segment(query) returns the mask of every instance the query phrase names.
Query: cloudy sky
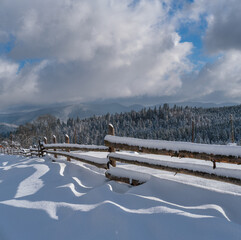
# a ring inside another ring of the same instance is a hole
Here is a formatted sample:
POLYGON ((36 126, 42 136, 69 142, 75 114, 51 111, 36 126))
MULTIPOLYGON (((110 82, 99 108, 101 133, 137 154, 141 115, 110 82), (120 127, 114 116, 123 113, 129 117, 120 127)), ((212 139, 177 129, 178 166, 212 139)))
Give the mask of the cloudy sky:
POLYGON ((17 104, 40 103, 71 101, 89 101, 98 99, 119 98, 142 96, 157 96, 171 98, 176 101, 233 102, 241 102, 241 0, 90 0, 0 0, 0 108, 17 104))

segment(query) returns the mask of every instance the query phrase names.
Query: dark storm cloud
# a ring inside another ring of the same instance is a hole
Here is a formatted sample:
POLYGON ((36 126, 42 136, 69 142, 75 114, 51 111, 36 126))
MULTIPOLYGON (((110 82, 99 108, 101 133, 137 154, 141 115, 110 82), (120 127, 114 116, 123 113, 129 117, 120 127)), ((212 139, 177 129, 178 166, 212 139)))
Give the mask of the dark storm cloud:
POLYGON ((237 50, 241 50, 241 29, 240 25, 241 21, 241 1, 237 0, 236 1, 230 0, 232 1, 219 1, 215 8, 213 8, 212 12, 208 19, 208 27, 204 41, 205 46, 208 52, 212 53, 216 53, 224 51, 236 49, 237 50))

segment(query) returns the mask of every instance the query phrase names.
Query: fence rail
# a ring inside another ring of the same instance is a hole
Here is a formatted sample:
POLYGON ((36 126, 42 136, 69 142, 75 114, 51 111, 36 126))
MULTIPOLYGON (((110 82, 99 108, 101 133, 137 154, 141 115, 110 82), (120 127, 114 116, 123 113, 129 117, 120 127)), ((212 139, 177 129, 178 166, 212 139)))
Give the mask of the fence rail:
MULTIPOLYGON (((220 172, 219 169, 213 170, 209 170, 207 171, 206 169, 202 170, 202 166, 200 169, 197 168, 201 166, 201 165, 198 166, 194 169, 189 168, 183 164, 178 163, 180 164, 174 163, 174 164, 163 161, 151 160, 151 162, 148 161, 149 159, 146 160, 141 157, 135 157, 123 154, 113 153, 112 152, 109 156, 109 160, 116 161, 122 163, 130 164, 156 169, 158 169, 171 172, 185 174, 204 178, 224 181, 230 183, 234 183, 240 185, 241 185, 241 174, 240 177, 236 177, 226 176, 226 175, 223 170, 223 168, 220 172), (154 161, 155 163, 152 162, 154 161)), ((235 173, 235 169, 233 172, 235 173)))
MULTIPOLYGON (((241 164, 241 146, 235 146, 213 145, 191 143, 167 141, 153 140, 140 139, 114 136, 114 130, 112 124, 109 127, 109 135, 106 136, 104 140, 106 146, 108 146, 111 153, 109 155, 109 159, 112 166, 116 166, 116 162, 131 164, 178 173, 180 173, 215 180, 224 181, 230 183, 241 185, 241 176, 226 176, 225 172, 215 170, 216 168, 216 162, 237 164, 241 164), (132 151, 142 153, 164 155, 181 158, 191 158, 199 160, 207 160, 212 162, 212 171, 193 169, 183 165, 175 166, 178 164, 171 164, 164 161, 158 161, 147 159, 143 160, 143 158, 135 157, 124 154, 115 153, 115 149, 127 151, 132 151)), ((125 177, 120 177, 114 172, 107 172, 106 177, 110 179, 119 179, 127 183, 126 175, 125 177)))
POLYGON ((108 152, 108 147, 104 146, 93 145, 89 145, 71 144, 66 145, 68 144, 62 143, 64 144, 44 144, 43 146, 45 150, 54 149, 59 150, 59 149, 67 151, 67 150, 72 151, 91 151, 104 152, 108 152))
POLYGON ((132 151, 151 154, 165 155, 182 158, 193 158, 203 160, 207 160, 211 161, 237 164, 241 164, 241 147, 239 146, 213 145, 192 143, 182 142, 166 141, 154 140, 141 139, 122 137, 107 135, 104 140, 106 146, 116 149, 128 151, 132 151))
POLYGON ((115 132, 114 128, 110 123, 109 127, 109 131, 104 140, 105 146, 90 145, 74 144, 70 144, 68 135, 65 135, 65 143, 57 143, 55 135, 53 138, 53 144, 47 144, 47 137, 42 144, 39 140, 39 146, 26 150, 11 151, 8 149, 0 149, 0 152, 11 154, 17 153, 26 156, 42 156, 45 154, 49 154, 54 155, 55 159, 59 156, 63 156, 67 158, 67 160, 74 159, 101 168, 108 169, 106 172, 106 177, 112 180, 123 181, 137 186, 148 180, 140 176, 144 174, 142 174, 131 171, 121 169, 116 163, 122 163, 141 166, 178 173, 186 174, 199 177, 227 182, 241 185, 241 170, 237 173, 238 170, 229 170, 230 174, 226 175, 226 171, 216 167, 216 162, 237 164, 241 164, 241 146, 212 145, 192 143, 165 141, 140 139, 114 136, 115 132), (205 168, 202 168, 201 162, 192 169, 191 162, 186 161, 184 165, 179 163, 175 157, 182 158, 192 158, 197 160, 205 160, 213 162, 205 168), (99 158, 90 156, 83 153, 87 151, 109 152, 107 158, 99 158), (170 162, 159 159, 157 160, 153 159, 153 154, 158 155, 165 155, 174 157, 170 162), (142 156, 132 156, 124 152, 118 153, 119 150, 128 151, 132 151, 147 155, 148 155, 147 159, 142 156), (109 169, 111 164, 113 168, 109 169))
POLYGON ((83 162, 84 163, 85 163, 96 166, 96 167, 101 168, 107 169, 107 164, 108 160, 105 158, 99 158, 93 157, 86 155, 80 154, 76 154, 67 152, 55 151, 45 151, 46 153, 56 155, 64 156, 68 158, 83 162))
POLYGON ((0 149, 0 153, 12 155, 17 155, 22 154, 21 149, 14 148, 10 147, 1 147, 0 149))

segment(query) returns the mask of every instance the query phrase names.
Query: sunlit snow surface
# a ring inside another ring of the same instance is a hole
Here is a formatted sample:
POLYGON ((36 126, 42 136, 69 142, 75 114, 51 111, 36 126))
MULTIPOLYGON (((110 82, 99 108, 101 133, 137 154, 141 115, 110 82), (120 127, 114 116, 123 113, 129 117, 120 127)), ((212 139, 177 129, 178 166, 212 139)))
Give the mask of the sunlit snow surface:
MULTIPOLYGON (((137 187, 131 187, 125 184, 113 182, 105 178, 105 170, 75 161, 67 162, 64 157, 53 163, 49 157, 39 158, 26 158, 15 156, 0 155, 0 240, 65 239, 73 240, 78 239, 217 239, 241 239, 241 187, 235 185, 178 174, 140 167, 121 164, 120 167, 132 170, 137 170, 151 175, 150 181, 137 187)), ((103 158, 106 153, 92 153, 92 156, 103 158)))

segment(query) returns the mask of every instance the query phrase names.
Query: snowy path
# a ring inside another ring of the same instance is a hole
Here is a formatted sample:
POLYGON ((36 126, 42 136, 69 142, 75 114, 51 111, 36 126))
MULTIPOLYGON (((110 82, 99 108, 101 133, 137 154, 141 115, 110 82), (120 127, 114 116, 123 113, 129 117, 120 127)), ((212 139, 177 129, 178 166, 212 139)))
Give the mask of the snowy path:
MULTIPOLYGON (((107 180, 104 175, 105 170, 75 161, 67 162, 64 157, 53 163, 50 158, 27 158, 12 156, 0 155, 0 240, 21 239, 41 239, 140 239, 240 239, 241 233, 241 187, 233 185, 179 174, 175 176, 171 173, 153 169, 139 168, 135 166, 120 165, 121 167, 135 170, 137 169, 152 175, 149 181, 142 185, 135 187, 107 180)), ((98 156, 103 158, 103 152, 98 156)))

